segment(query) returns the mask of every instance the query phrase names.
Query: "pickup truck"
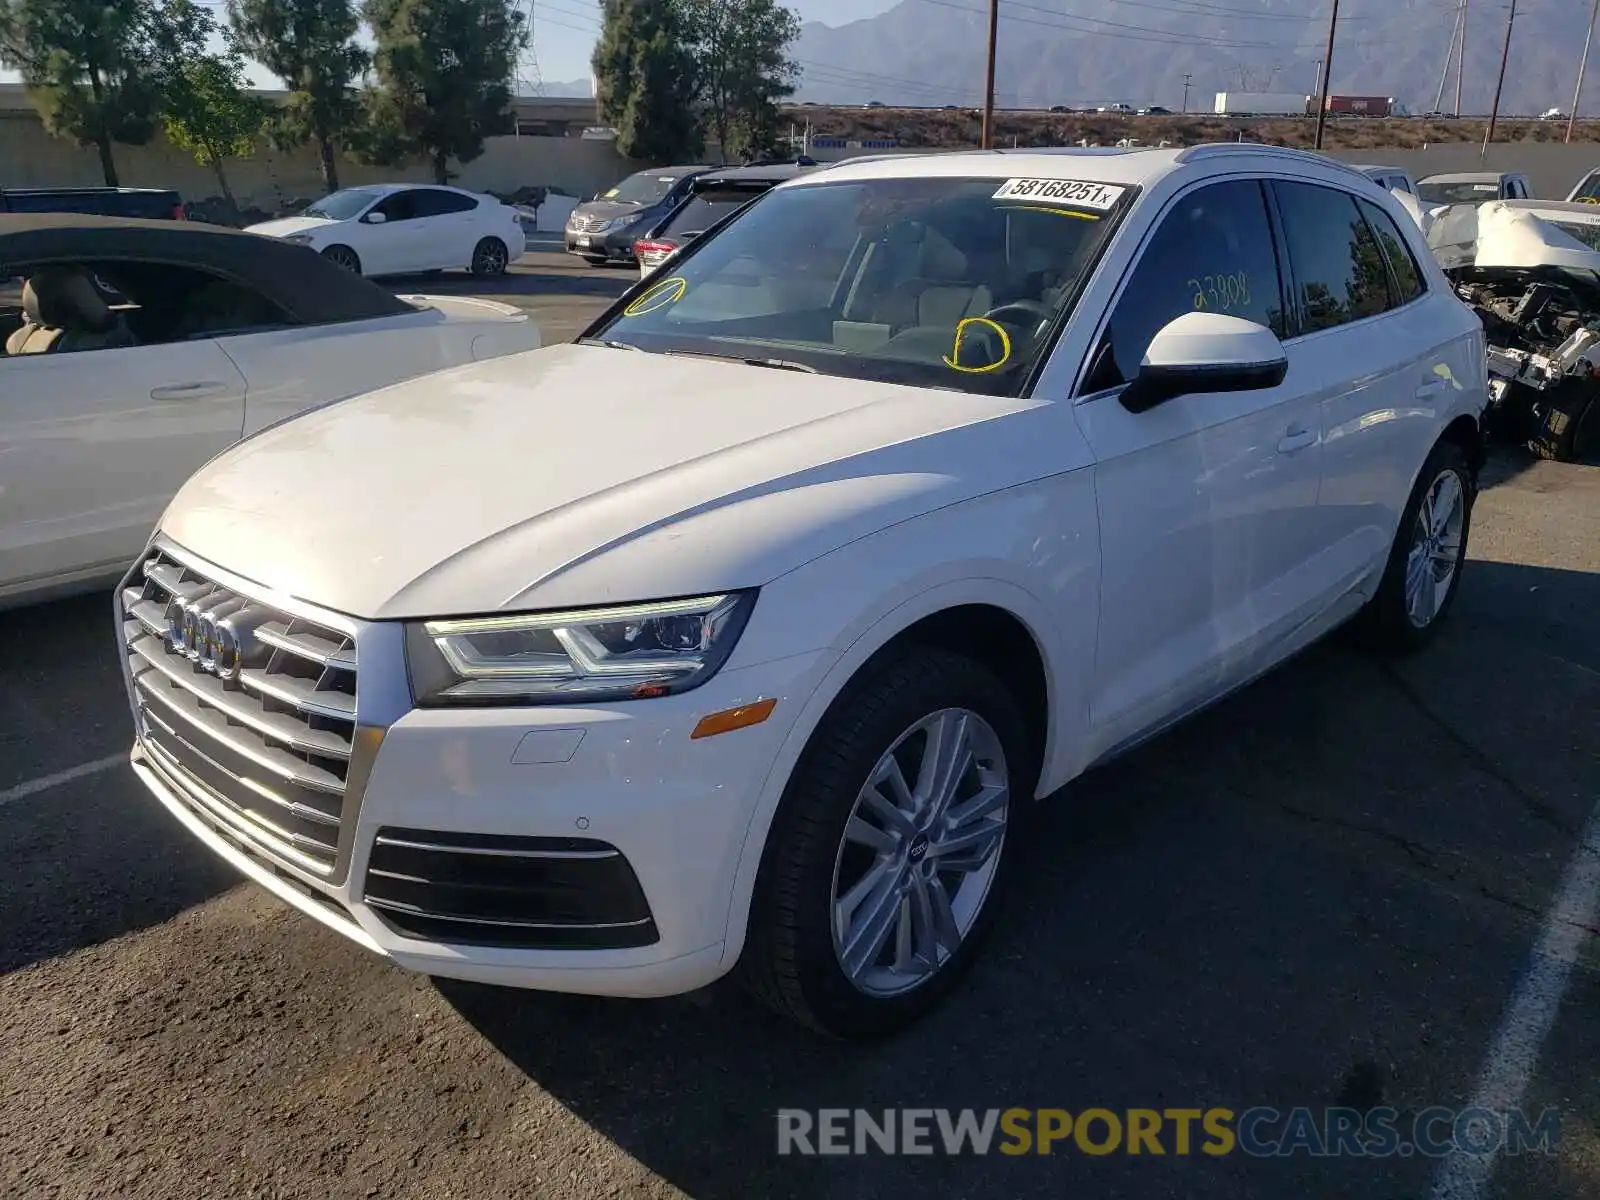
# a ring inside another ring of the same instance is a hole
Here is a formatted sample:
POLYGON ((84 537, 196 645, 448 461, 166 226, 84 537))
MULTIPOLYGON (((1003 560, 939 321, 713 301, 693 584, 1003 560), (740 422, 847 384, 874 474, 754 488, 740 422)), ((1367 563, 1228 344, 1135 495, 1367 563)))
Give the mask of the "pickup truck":
POLYGON ((96 187, 22 188, 0 188, 0 213, 25 213, 64 212, 150 219, 186 219, 180 194, 172 190, 96 187))

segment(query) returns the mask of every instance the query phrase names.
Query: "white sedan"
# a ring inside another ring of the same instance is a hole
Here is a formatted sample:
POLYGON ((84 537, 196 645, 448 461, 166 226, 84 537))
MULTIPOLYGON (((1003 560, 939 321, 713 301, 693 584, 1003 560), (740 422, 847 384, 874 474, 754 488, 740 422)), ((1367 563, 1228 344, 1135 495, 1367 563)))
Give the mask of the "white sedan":
POLYGON ((538 347, 539 329, 510 306, 463 298, 394 295, 295 246, 200 224, 39 215, 0 217, 0 275, 20 277, 14 304, 0 301, 0 607, 115 579, 146 539, 166 503, 188 475, 235 441, 313 406, 445 368, 538 347))
POLYGON ((378 276, 462 268, 482 276, 500 275, 524 251, 526 235, 517 209, 490 197, 447 186, 390 184, 352 187, 330 193, 297 215, 249 226, 247 232, 280 238, 311 247, 336 264, 358 274, 378 276))
MULTIPOLYGON (((322 409, 216 459, 183 487, 119 592, 138 775, 194 837, 288 903, 398 964, 437 975, 574 992, 653 996, 695 989, 735 969, 776 1009, 832 1035, 876 1035, 915 1018, 951 987, 993 926, 1022 838, 1021 811, 1354 619, 1388 652, 1417 650, 1441 627, 1462 579, 1488 400, 1482 331, 1389 191, 1321 155, 1231 143, 1182 150, 991 152, 849 162, 775 187, 636 286, 573 343, 322 409)), ((1060 923, 1033 913, 1028 936, 1048 936, 1060 923)))

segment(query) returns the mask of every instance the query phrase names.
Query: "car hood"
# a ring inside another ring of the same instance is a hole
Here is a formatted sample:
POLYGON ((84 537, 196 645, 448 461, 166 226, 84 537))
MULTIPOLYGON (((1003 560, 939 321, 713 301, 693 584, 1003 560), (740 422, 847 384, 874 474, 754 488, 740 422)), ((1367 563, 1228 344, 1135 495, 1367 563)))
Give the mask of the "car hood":
POLYGON ((573 215, 593 218, 606 219, 638 215, 645 212, 646 208, 640 204, 614 201, 588 201, 574 207, 573 215))
POLYGON ((161 521, 164 536, 209 561, 287 595, 365 619, 423 617, 628 601, 761 584, 841 544, 908 517, 1048 471, 1042 433, 996 419, 1049 406, 1032 401, 857 381, 701 359, 568 344, 451 369, 316 410, 248 438, 203 467, 177 495, 161 521), (1007 443, 990 446, 968 435, 985 422, 1007 443))
POLYGON ((268 236, 283 237, 293 234, 312 231, 341 223, 328 218, 301 216, 295 216, 268 221, 248 226, 244 231, 268 236))

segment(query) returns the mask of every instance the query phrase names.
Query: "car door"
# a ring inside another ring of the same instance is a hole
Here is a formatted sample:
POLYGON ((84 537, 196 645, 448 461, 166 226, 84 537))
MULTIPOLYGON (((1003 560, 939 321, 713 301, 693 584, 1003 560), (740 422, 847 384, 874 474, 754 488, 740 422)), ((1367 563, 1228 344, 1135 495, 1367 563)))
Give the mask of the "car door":
POLYGON ((1307 533, 1317 505, 1320 445, 1317 401, 1294 371, 1275 389, 1180 396, 1143 413, 1131 413, 1120 403, 1121 386, 1133 376, 1155 332, 1183 313, 1200 309, 1239 316, 1283 333, 1288 330, 1278 259, 1263 184, 1251 178, 1205 183, 1181 195, 1165 210, 1127 277, 1090 365, 1075 412, 1094 453, 1101 536, 1102 616, 1090 705, 1098 752, 1105 752, 1166 722, 1258 671, 1289 638, 1310 602, 1302 571, 1313 548, 1307 533))
POLYGON ((1278 180, 1272 185, 1283 228, 1293 295, 1302 332, 1286 343, 1291 373, 1318 396, 1323 447, 1320 497, 1313 537, 1319 548, 1310 568, 1318 589, 1341 596, 1367 592, 1385 562, 1402 506, 1411 488, 1410 473, 1421 460, 1417 445, 1434 435, 1436 407, 1460 372, 1450 364, 1449 345, 1458 334, 1457 324, 1440 321, 1437 307, 1418 303, 1423 287, 1421 270, 1397 224, 1379 207, 1337 187, 1301 181, 1278 180))
POLYGON ((421 235, 415 219, 415 189, 406 188, 390 193, 372 207, 356 224, 361 233, 356 249, 362 260, 364 275, 390 275, 423 269, 424 254, 421 235), (374 224, 370 219, 375 212, 383 215, 383 222, 374 224))
POLYGON ((460 268, 470 265, 472 252, 480 235, 476 217, 477 201, 459 193, 441 188, 421 188, 413 190, 411 228, 416 235, 417 269, 437 269, 460 268))
POLYGON ((243 376, 213 341, 203 340, 170 344, 0 357, 0 591, 125 568, 144 544, 169 500, 188 476, 241 435, 246 391, 243 376))

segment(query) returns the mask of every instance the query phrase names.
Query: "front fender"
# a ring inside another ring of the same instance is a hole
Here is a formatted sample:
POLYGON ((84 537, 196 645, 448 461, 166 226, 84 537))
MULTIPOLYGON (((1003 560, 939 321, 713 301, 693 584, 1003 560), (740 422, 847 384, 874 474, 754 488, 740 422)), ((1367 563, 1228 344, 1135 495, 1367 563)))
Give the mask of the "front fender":
POLYGON ((864 664, 897 635, 926 617, 963 605, 989 605, 1011 614, 1029 631, 1044 663, 1048 700, 1046 744, 1037 795, 1045 796, 1083 768, 1088 742, 1088 691, 1098 627, 1099 547, 1092 478, 1081 470, 987 497, 894 527, 803 566, 765 589, 746 632, 781 657, 808 643, 825 649, 795 693, 806 700, 791 720, 750 813, 731 885, 724 954, 729 967, 742 951, 757 874, 776 811, 798 759, 831 704, 864 664), (871 598, 848 611, 831 601, 844 594, 871 598))

